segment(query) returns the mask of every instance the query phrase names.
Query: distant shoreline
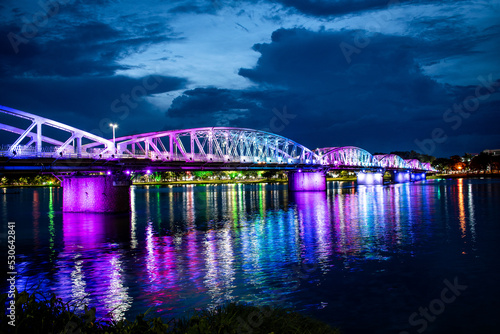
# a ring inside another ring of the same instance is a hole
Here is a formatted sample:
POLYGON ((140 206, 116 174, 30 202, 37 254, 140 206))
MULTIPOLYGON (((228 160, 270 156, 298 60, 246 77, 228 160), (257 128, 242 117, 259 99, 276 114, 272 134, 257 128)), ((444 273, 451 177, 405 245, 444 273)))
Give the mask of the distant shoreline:
POLYGON ((426 177, 428 178, 426 179, 445 179, 454 178, 452 179, 459 178, 500 178, 500 173, 462 173, 460 174, 438 174, 426 177))
MULTIPOLYGON (((287 184, 289 180, 282 180, 278 179, 274 180, 262 179, 257 180, 200 180, 178 181, 152 182, 139 182, 132 184, 137 186, 150 185, 192 185, 215 184, 259 184, 263 183, 278 184, 287 184)), ((460 174, 439 174, 427 176, 427 179, 441 179, 474 178, 500 178, 500 173, 464 173, 460 174)), ((0 188, 14 188, 37 187, 60 187, 60 185, 55 184, 47 185, 34 184, 36 185, 1 185, 0 188)), ((327 182, 333 181, 346 182, 352 182, 356 181, 356 177, 350 176, 352 177, 327 178, 327 182)))
MULTIPOLYGON (((276 180, 261 179, 257 180, 201 180, 193 181, 195 180, 185 181, 178 181, 156 182, 147 182, 133 183, 133 185, 178 185, 201 184, 258 184, 262 183, 283 184, 287 184, 289 180, 276 180)), ((355 181, 357 177, 341 177, 339 178, 327 178, 327 181, 355 181)))

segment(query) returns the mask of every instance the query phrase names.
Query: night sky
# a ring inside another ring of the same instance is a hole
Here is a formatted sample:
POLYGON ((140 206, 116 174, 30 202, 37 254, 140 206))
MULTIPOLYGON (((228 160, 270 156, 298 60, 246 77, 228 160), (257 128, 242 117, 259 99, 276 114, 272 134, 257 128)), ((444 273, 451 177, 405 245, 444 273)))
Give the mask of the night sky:
POLYGON ((118 122, 117 136, 172 129, 212 126, 244 127, 270 131, 292 139, 312 149, 327 146, 359 146, 371 152, 414 150, 440 157, 500 148, 500 1, 410 1, 348 0, 214 1, 44 0, 38 1, 2 0, 0 7, 0 104, 51 118, 105 137, 111 138, 110 122, 118 122))

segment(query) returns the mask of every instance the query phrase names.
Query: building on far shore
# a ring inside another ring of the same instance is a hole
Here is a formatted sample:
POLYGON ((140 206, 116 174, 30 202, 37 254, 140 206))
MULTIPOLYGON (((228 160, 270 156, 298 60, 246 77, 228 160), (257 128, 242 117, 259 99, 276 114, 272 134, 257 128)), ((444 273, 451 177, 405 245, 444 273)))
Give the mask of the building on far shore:
POLYGON ((487 149, 483 151, 483 153, 492 154, 494 156, 500 156, 500 149, 487 149))

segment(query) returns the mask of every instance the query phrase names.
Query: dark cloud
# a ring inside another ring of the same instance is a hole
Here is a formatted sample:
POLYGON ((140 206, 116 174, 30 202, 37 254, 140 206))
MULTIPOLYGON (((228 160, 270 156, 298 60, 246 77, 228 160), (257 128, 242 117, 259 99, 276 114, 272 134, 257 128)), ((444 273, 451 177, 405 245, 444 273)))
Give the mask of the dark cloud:
MULTIPOLYGON (((365 0, 361 1, 337 0, 332 1, 328 0, 318 0, 320 1, 312 0, 280 0, 279 2, 288 7, 294 8, 299 11, 308 14, 318 16, 327 16, 339 14, 344 14, 375 9, 383 8, 388 6, 388 0, 365 0)), ((407 2, 403 0, 397 2, 407 2)))
POLYGON ((420 0, 421 1, 401 0, 279 0, 278 2, 282 4, 286 7, 294 9, 305 14, 322 17, 336 15, 350 14, 362 12, 370 10, 385 9, 391 8, 395 6, 402 5, 408 3, 435 3, 452 2, 450 1, 420 0))
POLYGON ((158 76, 151 76, 140 78, 133 78, 121 76, 108 76, 110 77, 70 78, 21 78, 4 80, 0 81, 0 101, 5 105, 53 119, 89 131, 100 128, 100 120, 107 119, 120 123, 120 132, 128 134, 149 131, 160 130, 165 120, 161 112, 143 97, 150 96, 184 88, 186 80, 181 78, 158 76))
MULTIPOLYGON (((118 70, 124 70, 128 68, 118 63, 122 57, 133 52, 139 52, 151 44, 169 40, 171 38, 164 34, 167 28, 154 23, 141 27, 142 31, 133 33, 126 31, 120 31, 106 24, 99 22, 87 22, 79 25, 70 27, 62 32, 56 37, 49 39, 44 38, 43 34, 34 37, 18 45, 18 53, 13 47, 8 37, 12 31, 22 31, 19 27, 11 26, 0 27, 0 42, 3 50, 0 54, 2 69, 0 73, 3 76, 25 75, 34 76, 60 76, 64 77, 88 75, 111 75, 118 70)), ((25 38, 19 32, 19 38, 25 38)))
POLYGON ((276 117, 275 110, 281 109, 285 106, 285 102, 290 102, 290 95, 287 91, 273 90, 259 91, 261 90, 235 90, 212 88, 199 88, 186 91, 174 100, 167 114, 169 120, 167 129, 213 126, 228 126, 250 128, 278 132, 281 124, 276 123, 274 129, 270 120, 276 117))
POLYGON ((218 89, 213 87, 203 89, 199 88, 192 90, 185 91, 183 96, 176 98, 174 103, 169 111, 169 115, 173 117, 189 117, 195 115, 199 115, 208 114, 219 111, 229 111, 233 109, 248 108, 250 105, 240 100, 241 94, 238 96, 233 96, 233 92, 226 89, 218 89))
MULTIPOLYGON (((203 126, 214 123, 220 113, 230 114, 232 109, 241 111, 225 121, 228 125, 240 127, 269 128, 273 118, 277 118, 274 124, 283 134, 309 147, 356 145, 372 151, 408 150, 417 149, 415 139, 422 139, 436 127, 448 128, 450 138, 472 132, 475 122, 480 122, 481 116, 455 130, 443 120, 443 113, 455 103, 459 102, 470 88, 452 86, 441 84, 425 75, 416 60, 421 55, 425 45, 411 38, 378 34, 370 36, 365 46, 351 55, 352 61, 348 63, 341 47, 342 43, 349 43, 354 47, 358 32, 352 31, 328 32, 324 31, 314 32, 303 29, 279 30, 273 33, 271 43, 254 45, 254 49, 262 55, 253 69, 240 69, 239 74, 251 80, 262 88, 243 91, 212 89, 198 89, 189 91, 175 100, 168 113, 169 117, 179 120, 189 120, 189 126, 203 126), (286 114, 295 116, 282 120, 275 111, 282 113, 286 107, 286 114)), ((480 106, 492 119, 491 111, 494 105, 490 103, 484 103, 480 106)), ((440 154, 445 151, 446 145, 438 145, 434 154, 440 154)), ((467 146, 471 150, 482 139, 476 138, 467 146)))

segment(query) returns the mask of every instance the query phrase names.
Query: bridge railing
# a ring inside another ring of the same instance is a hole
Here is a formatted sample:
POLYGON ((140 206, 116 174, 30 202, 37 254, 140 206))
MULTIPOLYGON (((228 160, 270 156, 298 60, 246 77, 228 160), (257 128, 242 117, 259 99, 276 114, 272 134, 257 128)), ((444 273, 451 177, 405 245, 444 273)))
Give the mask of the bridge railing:
POLYGON ((119 154, 115 155, 116 158, 125 159, 150 159, 154 161, 182 162, 191 163, 228 163, 251 164, 277 164, 288 165, 290 164, 295 165, 299 164, 303 165, 310 164, 320 164, 316 160, 306 159, 296 159, 274 158, 267 157, 267 158, 248 156, 237 156, 223 155, 223 156, 207 154, 193 154, 189 153, 184 155, 179 153, 174 154, 170 153, 165 153, 149 152, 146 154, 119 154))
POLYGON ((179 154, 149 152, 146 154, 111 153, 105 152, 105 149, 95 148, 91 148, 87 151, 80 154, 74 153, 73 149, 66 149, 61 152, 57 151, 58 147, 44 147, 42 152, 37 152, 35 148, 31 146, 27 147, 19 146, 14 150, 10 150, 11 145, 4 145, 0 147, 0 156, 4 157, 29 159, 30 158, 76 159, 133 159, 171 162, 198 163, 209 163, 246 164, 251 165, 258 164, 267 165, 265 164, 282 165, 318 165, 322 162, 311 159, 258 157, 248 156, 236 156, 224 155, 224 156, 205 154, 179 154))
MULTIPOLYGON (((146 155, 145 152, 133 152, 136 154, 110 152, 102 148, 90 148, 80 154, 75 153, 72 147, 66 147, 63 151, 59 152, 57 146, 43 146, 41 152, 37 152, 36 148, 32 146, 17 145, 13 150, 11 145, 2 145, 0 148, 0 157, 5 157, 26 159, 33 158, 72 159, 98 159, 113 160, 120 159, 161 161, 168 162, 181 162, 189 165, 190 163, 207 164, 226 164, 253 165, 257 164, 268 165, 281 165, 285 166, 296 165, 322 165, 327 166, 331 169, 376 168, 394 168, 391 166, 384 166, 379 159, 371 162, 364 162, 361 167, 357 161, 344 160, 346 161, 323 159, 319 160, 295 158, 267 157, 239 156, 192 153, 176 153, 148 151, 146 155)), ((413 165, 407 165, 408 169, 419 171, 437 171, 428 163, 420 163, 419 166, 413 165)))
MULTIPOLYGON (((0 148, 0 156, 9 157, 27 157, 25 158, 34 157, 50 157, 56 154, 58 147, 56 146, 49 146, 41 148, 41 152, 37 152, 37 148, 33 146, 18 145, 13 147, 12 145, 2 145, 0 148)), ((73 152, 73 148, 66 148, 60 153, 68 154, 73 152)))

